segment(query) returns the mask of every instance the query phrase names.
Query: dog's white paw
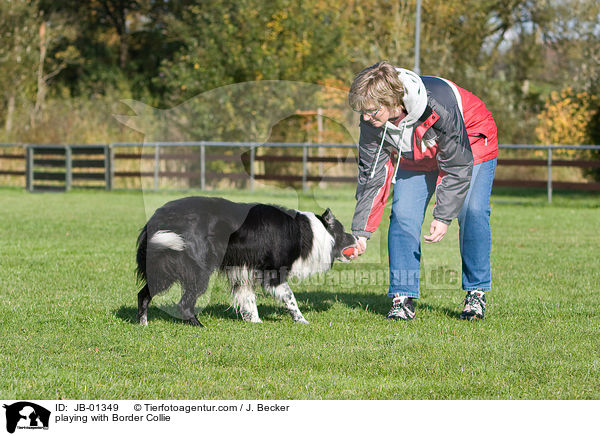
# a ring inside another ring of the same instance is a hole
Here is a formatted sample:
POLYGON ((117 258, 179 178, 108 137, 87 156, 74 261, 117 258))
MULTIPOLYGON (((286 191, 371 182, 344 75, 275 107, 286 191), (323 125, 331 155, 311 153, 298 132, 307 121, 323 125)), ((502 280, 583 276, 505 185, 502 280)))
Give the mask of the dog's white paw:
POLYGON ((310 323, 304 318, 301 318, 294 321, 301 324, 306 324, 306 325, 310 323))
POLYGON ((258 316, 246 317, 242 316, 242 319, 247 322, 252 323, 262 323, 262 321, 258 316))

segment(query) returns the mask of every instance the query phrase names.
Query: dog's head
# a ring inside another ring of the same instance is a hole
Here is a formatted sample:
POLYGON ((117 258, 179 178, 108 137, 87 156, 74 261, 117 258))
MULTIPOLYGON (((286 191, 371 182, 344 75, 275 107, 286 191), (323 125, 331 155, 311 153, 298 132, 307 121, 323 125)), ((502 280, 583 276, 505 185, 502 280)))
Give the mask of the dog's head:
POLYGON ((334 245, 332 254, 333 260, 338 260, 344 262, 349 262, 348 257, 342 252, 349 248, 357 248, 357 240, 353 235, 346 233, 342 224, 336 218, 328 207, 320 217, 328 233, 332 235, 334 239, 334 245))

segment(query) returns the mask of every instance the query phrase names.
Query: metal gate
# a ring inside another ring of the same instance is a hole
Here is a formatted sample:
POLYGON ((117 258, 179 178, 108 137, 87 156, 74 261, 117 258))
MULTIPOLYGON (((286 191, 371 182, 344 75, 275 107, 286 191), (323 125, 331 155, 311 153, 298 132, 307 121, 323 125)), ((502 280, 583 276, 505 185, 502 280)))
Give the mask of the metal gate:
POLYGON ((110 146, 106 145, 93 146, 85 145, 27 145, 26 150, 26 187, 29 192, 63 192, 75 187, 111 189, 111 165, 110 146), (100 183, 77 184, 83 181, 95 181, 100 183))

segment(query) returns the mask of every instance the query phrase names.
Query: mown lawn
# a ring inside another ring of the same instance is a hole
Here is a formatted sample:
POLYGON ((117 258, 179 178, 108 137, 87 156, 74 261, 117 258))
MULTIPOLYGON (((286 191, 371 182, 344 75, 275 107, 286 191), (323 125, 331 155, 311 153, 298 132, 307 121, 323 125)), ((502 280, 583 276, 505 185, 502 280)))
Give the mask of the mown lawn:
MULTIPOLYGON (((336 264, 332 272, 293 286, 309 325, 295 325, 279 304, 269 297, 259 297, 260 326, 239 320, 231 307, 225 280, 214 277, 206 297, 198 302, 199 318, 208 328, 200 329, 185 325, 170 315, 179 290, 152 302, 147 329, 136 324, 135 240, 150 211, 182 193, 98 192, 76 191, 65 194, 28 194, 18 189, 0 189, 0 373, 0 398, 61 399, 600 399, 600 232, 600 200, 598 196, 555 192, 553 205, 546 204, 543 191, 495 191, 492 199, 493 243, 493 291, 489 294, 486 320, 474 323, 458 320, 462 302, 456 223, 442 243, 424 246, 422 296, 417 307, 417 320, 405 324, 385 321, 389 305, 386 295, 387 263, 385 224, 371 240, 366 254, 351 264, 336 264)), ((318 189, 299 198, 294 190, 257 190, 210 193, 239 201, 263 201, 317 212, 329 206, 348 227, 354 208, 352 189, 318 189)))

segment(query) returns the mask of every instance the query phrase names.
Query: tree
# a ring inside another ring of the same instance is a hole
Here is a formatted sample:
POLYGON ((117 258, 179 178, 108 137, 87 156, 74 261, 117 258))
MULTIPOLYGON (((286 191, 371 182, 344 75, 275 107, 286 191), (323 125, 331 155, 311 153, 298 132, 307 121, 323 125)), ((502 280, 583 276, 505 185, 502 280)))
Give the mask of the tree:
MULTIPOLYGON (((544 108, 538 116, 539 123, 535 131, 540 144, 549 145, 578 145, 591 143, 591 136, 588 127, 589 120, 597 99, 585 92, 577 92, 570 88, 565 88, 559 92, 553 91, 547 100, 544 108)), ((566 155, 576 155, 577 151, 572 149, 561 152, 566 155)))
POLYGON ((19 103, 17 100, 32 92, 36 59, 35 55, 37 42, 36 33, 39 13, 35 5, 26 0, 0 0, 0 87, 3 91, 2 100, 2 106, 6 109, 0 112, 6 114, 4 120, 6 138, 9 138, 13 127, 13 119, 16 107, 19 103))
POLYGON ((280 0, 269 2, 257 0, 245 0, 237 1, 219 0, 206 7, 196 3, 169 16, 167 29, 168 35, 167 40, 180 39, 183 44, 174 57, 163 62, 155 83, 167 89, 166 101, 174 104, 199 93, 227 84, 258 80, 296 80, 316 83, 319 79, 330 76, 345 65, 342 34, 336 21, 341 12, 317 0, 298 1, 280 0))
POLYGON ((55 13, 70 18, 70 22, 76 27, 77 36, 75 46, 81 55, 80 61, 70 65, 62 76, 64 85, 68 87, 71 96, 84 95, 105 94, 114 88, 129 96, 130 90, 140 96, 148 97, 149 93, 155 93, 158 100, 160 90, 153 89, 151 79, 157 75, 160 62, 169 58, 179 45, 175 43, 170 45, 165 43, 165 25, 163 18, 172 10, 177 10, 184 2, 171 2, 167 0, 94 0, 83 2, 76 0, 39 0, 41 9, 47 14, 55 13))
POLYGON ((47 18, 40 14, 38 46, 39 48, 39 56, 37 68, 37 89, 34 108, 30 111, 30 124, 32 128, 35 127, 36 121, 42 111, 45 101, 50 81, 62 71, 66 68, 67 65, 77 59, 79 55, 77 50, 71 43, 75 36, 74 29, 67 24, 65 19, 55 14, 47 18), (55 47, 55 49, 50 57, 48 51, 55 47))
POLYGON ((411 69, 414 56, 414 36, 415 26, 414 22, 415 6, 415 0, 405 2, 391 1, 383 1, 367 2, 355 0, 348 4, 342 1, 336 2, 336 7, 342 11, 341 18, 337 24, 344 30, 344 43, 348 52, 348 66, 352 74, 344 78, 349 81, 362 69, 381 60, 388 60, 392 64, 411 69))
POLYGON ((92 0, 84 2, 76 0, 40 0, 40 8, 47 13, 53 12, 57 12, 69 15, 81 24, 93 32, 100 28, 105 29, 111 29, 115 33, 118 44, 118 64, 122 69, 126 68, 127 62, 129 57, 130 23, 132 16, 142 9, 141 2, 137 0, 92 0))
MULTIPOLYGON (((585 145, 598 143, 600 127, 600 97, 585 91, 576 92, 573 88, 567 87, 559 92, 554 90, 546 101, 544 108, 538 116, 539 123, 535 130, 539 144, 546 145, 585 145)), ((600 158, 600 153, 581 150, 560 150, 556 152, 557 156, 564 156, 574 158, 600 158)), ((585 171, 600 181, 600 171, 596 169, 585 171)))

